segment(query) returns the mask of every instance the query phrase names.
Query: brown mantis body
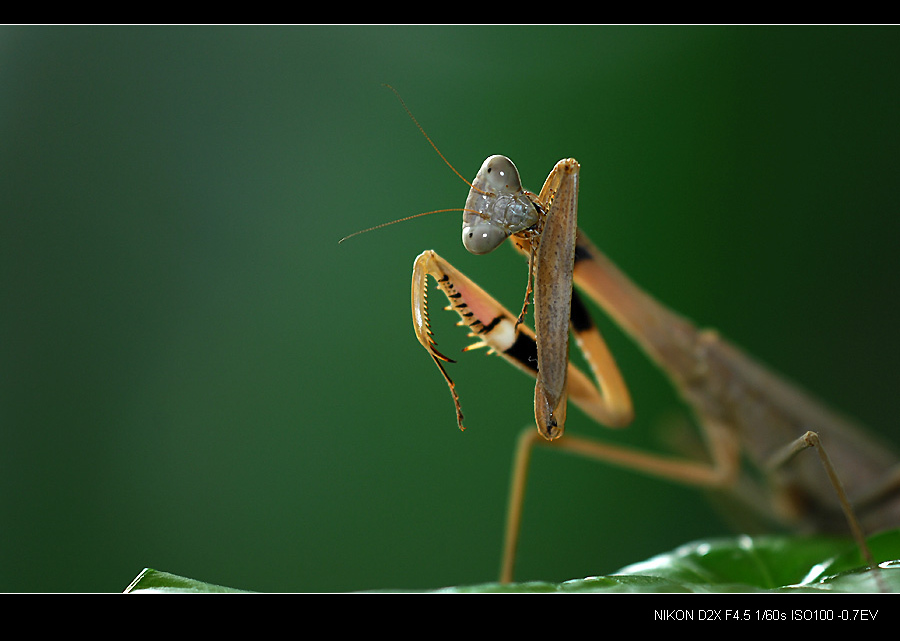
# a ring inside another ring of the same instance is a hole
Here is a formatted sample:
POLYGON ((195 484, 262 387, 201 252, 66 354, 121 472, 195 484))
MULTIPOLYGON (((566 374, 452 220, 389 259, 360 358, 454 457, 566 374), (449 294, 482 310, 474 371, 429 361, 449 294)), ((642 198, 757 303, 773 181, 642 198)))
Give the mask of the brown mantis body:
MULTIPOLYGON (((537 431, 527 430, 520 441, 512 482, 502 580, 511 581, 530 451, 535 444, 551 441, 559 448, 701 487, 735 489, 744 500, 801 531, 846 532, 849 526, 865 551, 861 529, 871 533, 900 523, 900 465, 895 454, 850 422, 819 405, 799 389, 770 372, 712 331, 699 329, 649 296, 631 281, 576 228, 578 163, 570 159, 559 162, 539 195, 527 194, 543 218, 520 232, 508 235, 518 249, 534 260, 536 333, 520 326, 512 314, 433 252, 423 252, 414 265, 412 302, 416 335, 438 364, 453 392, 454 387, 441 362, 447 360, 434 346, 427 324, 425 274, 433 275, 457 312, 483 344, 537 378, 535 397, 537 431), (570 299, 573 282, 615 320, 668 376, 701 426, 709 455, 709 462, 663 457, 587 439, 563 436, 567 396, 599 422, 611 427, 624 427, 632 419, 632 403, 615 363, 579 298, 570 299), (597 385, 567 361, 569 326, 592 367, 597 385), (763 472, 763 482, 741 469, 742 454, 763 472), (794 456, 807 448, 815 448, 820 456, 794 456)), ((478 176, 501 164, 514 190, 519 189, 517 172, 508 159, 491 156, 478 176)), ((472 193, 484 201, 492 186, 476 177, 466 210, 471 209, 472 193)), ((462 418, 458 400, 453 393, 461 428, 462 418)), ((490 219, 475 213, 476 224, 490 219)))
POLYGON ((712 331, 701 329, 655 300, 627 277, 577 227, 579 165, 573 158, 559 161, 538 195, 522 189, 515 165, 502 155, 487 158, 471 185, 463 217, 463 242, 472 253, 487 253, 508 238, 529 260, 529 296, 533 273, 535 331, 522 324, 525 308, 517 317, 433 251, 423 252, 414 263, 412 286, 413 327, 419 341, 431 355, 449 385, 461 430, 464 424, 459 399, 443 362, 453 362, 437 350, 430 330, 427 305, 427 275, 432 276, 478 342, 535 378, 535 415, 537 430, 527 429, 520 438, 513 470, 501 580, 512 580, 530 452, 536 444, 545 444, 699 487, 733 490, 744 503, 800 531, 852 533, 869 565, 874 565, 862 534, 900 525, 900 460, 889 448, 873 439, 853 423, 823 407, 798 388, 769 371, 712 331), (630 395, 609 350, 573 287, 573 283, 612 318, 666 374, 693 414, 704 438, 709 460, 669 457, 564 434, 568 398, 603 426, 626 427, 634 417, 630 395), (592 370, 589 376, 568 362, 568 340, 570 329, 592 370), (819 456, 801 453, 812 447, 819 456))

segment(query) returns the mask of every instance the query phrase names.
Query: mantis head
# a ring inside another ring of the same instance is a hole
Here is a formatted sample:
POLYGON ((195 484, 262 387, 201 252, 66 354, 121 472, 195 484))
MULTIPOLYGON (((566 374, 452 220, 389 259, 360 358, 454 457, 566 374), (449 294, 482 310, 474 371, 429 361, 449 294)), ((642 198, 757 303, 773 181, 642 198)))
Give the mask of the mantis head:
POLYGON ((539 213, 532 201, 522 187, 518 171, 511 159, 501 155, 492 155, 485 160, 472 183, 463 215, 462 241, 467 250, 474 254, 484 254, 493 250, 510 236, 534 225, 539 221, 539 213))

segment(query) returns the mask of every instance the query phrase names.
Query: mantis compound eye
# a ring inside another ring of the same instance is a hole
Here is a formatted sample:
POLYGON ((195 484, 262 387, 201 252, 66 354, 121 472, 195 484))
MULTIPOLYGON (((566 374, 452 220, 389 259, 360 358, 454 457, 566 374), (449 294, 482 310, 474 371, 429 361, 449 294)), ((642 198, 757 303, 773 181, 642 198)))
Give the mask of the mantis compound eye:
POLYGON ((464 245, 469 252, 478 255, 488 253, 497 247, 508 237, 508 233, 503 229, 494 224, 488 220, 477 219, 473 224, 469 225, 464 223, 462 231, 462 240, 464 245))
POLYGON ((495 155, 490 157, 484 162, 476 180, 481 177, 487 190, 500 194, 522 192, 522 186, 518 171, 513 162, 507 157, 500 155, 495 155))

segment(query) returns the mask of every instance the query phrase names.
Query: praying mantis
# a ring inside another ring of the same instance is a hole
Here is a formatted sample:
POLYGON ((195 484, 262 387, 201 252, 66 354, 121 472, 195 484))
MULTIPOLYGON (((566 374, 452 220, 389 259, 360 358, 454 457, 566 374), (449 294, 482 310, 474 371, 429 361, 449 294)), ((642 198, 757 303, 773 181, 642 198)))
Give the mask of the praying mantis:
POLYGON ((460 400, 445 365, 454 362, 438 350, 430 327, 427 295, 428 277, 433 278, 477 343, 465 349, 484 347, 535 378, 535 427, 526 429, 519 438, 513 467, 500 580, 512 582, 530 457, 535 446, 545 445, 697 487, 732 491, 743 503, 800 531, 852 533, 869 567, 875 567, 863 535, 900 525, 900 457, 851 421, 828 410, 796 386, 768 370, 712 330, 701 329, 642 290, 589 240, 577 224, 580 164, 572 157, 556 163, 538 194, 524 190, 515 164, 499 154, 486 159, 471 184, 455 171, 400 100, 404 108, 443 160, 471 187, 463 212, 462 242, 471 253, 486 254, 508 240, 528 261, 528 279, 522 311, 515 315, 431 249, 414 259, 411 304, 415 336, 439 369, 450 390, 460 429, 464 429, 460 400), (610 351, 573 285, 595 302, 654 361, 676 389, 701 430, 709 460, 667 456, 564 434, 568 400, 606 428, 626 428, 634 414, 630 393, 610 351), (590 375, 568 362, 570 332, 588 364, 590 375), (535 330, 523 323, 532 294, 535 330), (818 456, 803 453, 811 448, 818 456))

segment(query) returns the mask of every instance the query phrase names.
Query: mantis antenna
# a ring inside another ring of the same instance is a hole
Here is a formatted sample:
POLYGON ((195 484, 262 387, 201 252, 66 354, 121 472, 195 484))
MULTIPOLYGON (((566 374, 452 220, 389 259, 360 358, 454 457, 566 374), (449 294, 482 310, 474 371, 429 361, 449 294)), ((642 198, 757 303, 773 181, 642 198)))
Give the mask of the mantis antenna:
POLYGON ((342 238, 339 242, 339 244, 352 237, 384 227, 416 218, 432 214, 439 213, 465 211, 470 211, 463 208, 449 208, 420 213, 395 220, 379 224, 372 227, 355 232, 342 238))
MULTIPOLYGON (((489 195, 475 187, 450 163, 431 139, 417 120, 405 103, 397 90, 391 85, 384 83, 383 86, 391 90, 395 95, 410 118, 428 142, 439 156, 451 170, 473 190, 484 195, 489 195)), ((465 212, 474 213, 486 218, 486 216, 480 212, 464 208, 451 208, 430 211, 412 215, 355 232, 342 238, 339 242, 339 244, 352 237, 358 235, 372 231, 397 223, 404 222, 419 217, 437 213, 456 212, 465 212)))

